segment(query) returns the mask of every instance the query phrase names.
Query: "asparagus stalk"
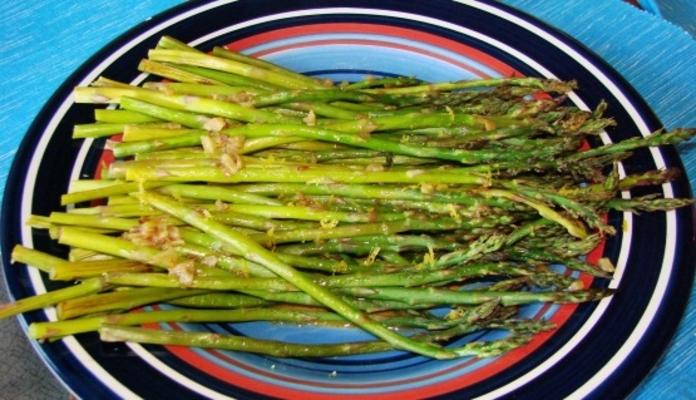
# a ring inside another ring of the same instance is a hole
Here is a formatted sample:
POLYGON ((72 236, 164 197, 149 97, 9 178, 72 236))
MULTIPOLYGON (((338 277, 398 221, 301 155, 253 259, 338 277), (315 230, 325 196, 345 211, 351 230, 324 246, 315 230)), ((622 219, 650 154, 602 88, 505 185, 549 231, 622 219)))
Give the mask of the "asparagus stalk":
POLYGON ((72 137, 75 139, 86 138, 96 138, 110 136, 123 132, 125 124, 121 123, 93 123, 91 124, 80 124, 74 125, 72 137))
POLYGON ((212 51, 212 55, 219 57, 237 61, 269 70, 296 77, 306 81, 307 77, 267 61, 258 58, 247 56, 242 53, 227 50, 226 48, 215 46, 212 51))
POLYGON ((674 144, 688 139, 696 135, 696 129, 680 129, 665 133, 660 131, 645 137, 636 137, 628 139, 615 143, 605 145, 567 156, 564 161, 570 163, 602 155, 611 155, 619 153, 624 153, 641 147, 656 146, 674 144))
POLYGON ((170 64, 154 62, 154 61, 143 59, 138 66, 139 71, 156 75, 168 79, 176 81, 193 83, 217 85, 226 85, 225 80, 219 80, 203 74, 198 74, 192 71, 188 71, 179 67, 176 67, 170 64))
MULTIPOLYGON (((132 342, 143 343, 178 345, 252 352, 277 357, 329 357, 380 352, 396 349, 389 342, 373 341, 333 344, 308 345, 256 339, 240 336, 190 332, 154 330, 106 325, 99 329, 101 339, 108 342, 128 341, 132 342)), ((486 357, 498 355, 527 343, 531 337, 527 335, 512 334, 509 338, 491 342, 471 342, 452 350, 459 357, 467 356, 486 357)), ((459 334, 468 332, 470 328, 453 331, 459 334)), ((437 338, 454 336, 451 334, 440 334, 437 338)), ((431 338, 423 335, 426 340, 431 338)))
POLYGON ((297 120, 277 115, 269 111, 251 109, 243 106, 223 101, 192 96, 176 95, 169 95, 155 91, 135 87, 123 88, 91 87, 77 87, 74 91, 75 101, 79 103, 121 103, 123 97, 143 101, 167 108, 195 113, 200 113, 249 122, 260 122, 291 123, 297 120))
POLYGON ((158 122, 158 119, 136 112, 126 110, 98 109, 94 109, 94 115, 95 121, 103 123, 129 124, 133 124, 149 122, 158 122))
MULTIPOLYGON (((382 274, 365 274, 358 273, 324 277, 320 276, 311 278, 315 285, 327 288, 373 287, 403 286, 408 287, 428 284, 445 281, 449 282, 458 281, 465 278, 502 275, 507 276, 514 275, 531 275, 530 271, 513 265, 502 263, 486 263, 484 264, 473 264, 451 269, 443 269, 435 271, 411 271, 382 274)), ((176 276, 158 273, 142 273, 114 272, 105 274, 106 281, 113 284, 128 286, 161 287, 173 288, 182 287, 225 291, 232 290, 273 291, 277 292, 298 290, 283 279, 248 277, 249 278, 220 276, 210 277, 197 277, 183 284, 176 276)))
POLYGON ((612 199, 607 201, 603 204, 604 208, 622 211, 629 211, 635 213, 643 212, 666 211, 692 205, 694 204, 694 199, 668 198, 655 198, 652 196, 643 196, 638 198, 628 199, 612 199))
POLYGON ((348 84, 343 87, 346 89, 359 90, 373 88, 381 86, 386 87, 400 87, 405 86, 407 87, 416 85, 423 82, 415 78, 398 76, 400 77, 395 77, 377 78, 369 77, 360 81, 348 84))
MULTIPOLYGON (((196 132, 193 130, 181 127, 179 124, 172 124, 165 127, 146 127, 135 125, 128 125, 124 127, 122 138, 122 142, 132 142, 153 140, 166 138, 170 138, 178 136, 182 136, 188 133, 196 132)), ((110 145, 113 146, 119 142, 111 142, 110 145)))
POLYGON ((39 323, 31 324, 28 331, 30 336, 35 339, 45 339, 65 336, 98 330, 102 325, 109 325, 128 326, 164 322, 234 322, 257 321, 280 321, 297 323, 332 322, 345 322, 345 320, 336 314, 331 312, 284 307, 276 307, 272 308, 246 308, 229 310, 213 309, 202 309, 188 310, 184 309, 118 314, 114 314, 63 321, 39 323))
MULTIPOLYGON (((258 137, 273 136, 289 136, 333 142, 379 151, 418 157, 456 161, 463 164, 475 164, 499 160, 525 160, 536 154, 529 151, 520 151, 516 153, 485 150, 462 150, 427 147, 418 147, 382 139, 372 136, 358 135, 345 132, 360 132, 360 127, 352 123, 338 123, 331 125, 326 129, 298 125, 248 124, 242 127, 226 129, 223 133, 230 136, 258 137)), ((427 118, 422 116, 415 118, 407 123, 411 125, 418 123, 430 125, 431 116, 427 118)), ((378 129, 386 128, 378 124, 387 122, 380 120, 374 119, 369 121, 378 129)), ((445 114, 440 117, 444 123, 450 123, 450 115, 445 114)), ((482 124, 472 120, 471 125, 482 124)), ((474 117, 466 116, 473 120, 474 117)), ((387 117, 395 119, 397 117, 387 117)))
POLYGON ((266 92, 256 88, 244 86, 227 86, 215 84, 202 84, 192 83, 170 82, 147 82, 143 84, 144 88, 172 94, 186 94, 203 97, 220 98, 229 98, 241 103, 243 99, 251 98, 266 92))
POLYGON ((13 302, 0 305, 0 318, 6 318, 20 313, 39 309, 59 303, 66 300, 76 298, 98 292, 106 288, 106 284, 103 278, 90 278, 76 285, 29 297, 13 302))
POLYGON ((49 217, 49 222, 61 225, 75 225, 79 226, 119 230, 128 230, 138 225, 138 221, 131 219, 112 217, 107 217, 95 215, 85 215, 70 213, 56 212, 52 212, 49 217))
POLYGON ((226 309, 264 306, 270 303, 257 297, 234 293, 228 293, 214 292, 212 293, 190 296, 169 300, 168 303, 179 306, 193 308, 205 308, 226 309))
POLYGON ((278 86, 273 84, 249 77, 213 69, 181 64, 175 64, 177 69, 199 76, 213 80, 216 82, 230 86, 240 86, 251 87, 258 91, 265 92, 282 89, 278 86))
POLYGON ((386 300, 405 300, 410 304, 424 303, 447 304, 480 304, 488 301, 495 300, 506 306, 525 304, 535 302, 578 303, 598 300, 612 294, 612 290, 600 289, 590 289, 583 291, 539 292, 529 292, 525 291, 515 292, 473 291, 462 291, 442 289, 400 288, 391 288, 387 287, 381 288, 343 288, 336 290, 340 293, 369 299, 386 300))
POLYGON ((18 262, 34 267, 44 272, 50 272, 52 268, 65 262, 63 259, 43 252, 20 245, 16 245, 13 249, 11 255, 11 259, 13 263, 18 262))
POLYGON ((157 48, 165 49, 176 50, 188 51, 196 53, 201 53, 201 51, 177 39, 167 35, 161 37, 157 44, 157 48))
POLYGON ((509 86, 513 86, 530 87, 544 91, 557 92, 566 92, 572 90, 576 84, 571 82, 567 83, 542 79, 533 77, 511 78, 499 78, 451 82, 445 82, 437 84, 428 84, 413 86, 390 88, 382 88, 368 89, 362 90, 368 93, 410 94, 419 93, 428 93, 434 91, 447 91, 476 88, 492 87, 504 85, 509 86))
POLYGON ((305 183, 260 183, 235 185, 237 190, 266 195, 279 195, 300 193, 312 195, 332 195, 353 198, 380 199, 407 200, 411 202, 418 201, 424 201, 451 204, 460 204, 468 206, 491 206, 514 209, 515 204, 504 199, 483 197, 466 188, 459 188, 455 191, 451 190, 433 190, 429 192, 404 186, 390 185, 345 184, 335 183, 324 183, 318 182, 309 184, 305 183))
POLYGON ((159 119, 177 123, 190 128, 197 129, 220 130, 226 125, 222 119, 214 119, 201 114, 196 114, 184 111, 170 109, 133 98, 125 96, 120 99, 120 105, 122 109, 133 111, 159 119))
POLYGON ((150 288, 139 288, 89 295, 76 298, 65 299, 58 304, 57 308, 59 319, 64 320, 86 315, 99 313, 109 311, 125 311, 138 307, 167 300, 202 294, 207 291, 201 290, 173 289, 148 287, 150 288))
POLYGON ((53 265, 48 273, 51 280, 72 280, 93 277, 97 277, 107 272, 148 272, 153 269, 146 265, 128 260, 114 259, 110 260, 74 261, 66 261, 53 265))
POLYGON ((281 87, 293 89, 311 88, 320 89, 324 86, 313 79, 293 73, 271 70, 235 60, 213 56, 205 54, 179 50, 164 50, 157 49, 149 51, 148 58, 154 61, 165 62, 209 68, 239 75, 275 85, 281 87))
POLYGON ((127 182, 111 185, 105 187, 76 192, 68 193, 61 196, 61 205, 65 205, 77 203, 90 200, 98 199, 120 194, 125 194, 137 191, 143 188, 148 189, 166 185, 166 183, 153 182, 151 181, 142 183, 136 182, 127 182))
POLYGON ((251 168, 245 167, 232 174, 225 171, 218 167, 182 168, 165 168, 147 165, 141 166, 136 165, 126 168, 126 179, 134 181, 145 181, 158 180, 162 182, 188 182, 205 181, 213 183, 270 182, 313 182, 324 183, 328 182, 347 183, 445 183, 490 186, 490 178, 463 168, 455 168, 444 170, 411 169, 406 170, 370 171, 362 171, 339 167, 307 165, 298 167, 279 164, 275 166, 266 165, 262 168, 251 168))
POLYGON ((274 219, 290 219, 316 221, 331 221, 357 223, 360 222, 393 221, 405 219, 407 216, 401 213, 383 214, 374 214, 352 213, 337 211, 327 211, 298 206, 266 205, 241 204, 227 206, 226 210, 233 212, 274 219))
POLYGON ((179 184, 177 185, 169 185, 159 189, 162 192, 175 197, 184 197, 203 200, 216 200, 234 203, 249 204, 258 204, 272 206, 278 206, 282 204, 278 201, 259 195, 251 194, 236 190, 233 188, 208 185, 195 185, 179 184))

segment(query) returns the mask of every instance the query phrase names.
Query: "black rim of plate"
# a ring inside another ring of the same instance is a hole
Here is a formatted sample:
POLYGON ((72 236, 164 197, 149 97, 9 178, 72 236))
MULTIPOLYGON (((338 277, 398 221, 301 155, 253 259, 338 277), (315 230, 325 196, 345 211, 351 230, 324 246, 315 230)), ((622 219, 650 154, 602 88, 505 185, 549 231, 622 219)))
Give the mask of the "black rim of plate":
MULTIPOLYGON (((234 3, 210 2, 189 2, 173 8, 133 28, 106 46, 82 65, 54 94, 31 125, 15 157, 5 190, 0 237, 5 277, 11 296, 18 299, 35 293, 26 268, 10 267, 9 256, 13 245, 22 242, 21 213, 25 182, 34 152, 44 132, 73 88, 124 45, 137 42, 105 68, 107 76, 124 81, 135 79, 137 62, 162 34, 168 34, 186 41, 197 39, 215 30, 240 22, 283 12, 341 7, 341 13, 300 16, 267 22, 223 35, 200 44, 205 49, 211 44, 221 44, 265 30, 314 22, 366 21, 410 27, 465 42, 496 57, 510 58, 490 45, 444 27, 395 16, 394 12, 426 16, 481 32, 520 50, 534 60, 543 60, 543 65, 560 79, 582 78, 579 95, 591 108, 604 97, 613 105, 619 102, 604 85, 614 85, 650 131, 658 129, 661 125, 646 103, 612 68, 572 38, 523 13, 492 1, 480 1, 465 5, 453 1, 413 2, 391 0, 380 2, 378 8, 369 0, 350 1, 332 0, 285 2, 242 0, 234 3), (602 83, 585 68, 562 51, 556 45, 576 53, 607 79, 602 83), (355 13, 359 8, 394 11, 389 15, 355 13), (175 18, 195 11, 201 11, 164 27, 175 18), (506 14, 506 20, 491 13, 506 14)), ((672 337, 687 302, 693 278, 694 241, 691 209, 676 210, 669 218, 663 213, 633 217, 632 240, 625 273, 618 290, 588 334, 552 366, 537 374, 539 365, 550 360, 597 309, 597 305, 583 305, 550 340, 520 363, 492 377, 453 394, 465 397, 474 397, 490 393, 518 398, 559 398, 574 394, 583 385, 584 394, 599 398, 621 398, 631 392, 656 363, 672 337), (665 245, 673 246, 671 273, 665 274, 661 266, 665 245), (647 308, 655 315, 638 335, 632 333, 647 308), (673 243, 664 243, 668 218, 675 225, 671 228, 673 243), (654 301, 644 293, 652 293, 659 284, 665 295, 654 301), (616 353, 626 354, 616 361, 616 353)), ((38 167, 30 212, 44 214, 59 207, 57 193, 63 192, 69 177, 72 163, 81 145, 70 138, 72 124, 89 122, 92 106, 71 105, 55 126, 44 153, 38 167)), ((163 379, 155 379, 159 374, 147 363, 135 357, 119 356, 130 352, 128 347, 101 344, 95 335, 84 335, 79 344, 119 381, 142 397, 197 398, 203 396, 191 388, 163 379)), ((34 346, 47 364, 76 395, 85 398, 119 397, 113 383, 106 384, 94 378, 61 341, 34 346)), ((209 377, 200 380, 204 385, 239 398, 261 397, 243 388, 226 386, 209 377)), ((640 151, 624 165, 628 172, 655 168, 649 151, 640 151)), ((658 150, 667 167, 683 168, 675 148, 667 147, 658 150)), ((59 252, 64 251, 42 235, 34 233, 31 238, 38 249, 59 252)), ((691 193, 687 180, 683 178, 669 185, 675 197, 689 197, 691 193)), ((621 127, 635 126, 625 109, 610 109, 621 127)), ((46 320, 44 311, 35 311, 19 317, 22 324, 46 320)), ((604 253, 615 261, 619 256, 618 240, 609 240, 604 253)), ((536 75, 540 73, 518 59, 514 66, 525 74, 536 75)), ((632 136, 624 131, 608 131, 614 140, 632 136)), ((45 282, 47 289, 57 287, 55 283, 45 282)), ((157 347, 147 346, 156 354, 157 347)), ((643 190, 632 195, 650 193, 643 190)))

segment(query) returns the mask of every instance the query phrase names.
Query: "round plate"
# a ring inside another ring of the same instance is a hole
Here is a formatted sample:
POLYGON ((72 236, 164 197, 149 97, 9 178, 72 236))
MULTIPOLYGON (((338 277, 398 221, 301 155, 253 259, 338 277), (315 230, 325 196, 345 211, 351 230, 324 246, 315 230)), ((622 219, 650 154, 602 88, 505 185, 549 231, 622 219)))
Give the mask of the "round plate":
MULTIPOLYGON (((59 197, 71 179, 92 176, 104 141, 75 141, 70 138, 73 124, 91 122, 93 106, 72 104, 70 93, 74 86, 87 84, 100 75, 137 84, 150 77, 137 73, 137 63, 164 33, 206 49, 219 44, 279 63, 299 72, 340 81, 375 76, 408 75, 431 81, 519 75, 578 80, 580 88, 569 97, 580 108, 591 109, 603 99, 609 103, 608 112, 619 126, 601 137, 605 143, 656 130, 661 125, 642 100, 613 70, 576 42, 529 17, 494 2, 470 1, 465 4, 450 1, 402 2, 337 1, 287 2, 242 0, 184 4, 139 25, 88 60, 49 101, 28 132, 15 159, 8 181, 2 212, 2 252, 8 286, 14 299, 61 287, 33 269, 8 267, 11 248, 19 243, 57 254, 66 253, 43 232, 33 231, 23 223, 30 214, 46 214, 59 208, 59 197)), ((36 346, 46 362, 75 394, 84 398, 226 398, 286 397, 291 398, 395 398, 452 395, 462 398, 514 396, 518 398, 625 397, 651 368, 671 338, 688 296, 693 272, 689 264, 693 251, 691 214, 686 210, 638 215, 615 213, 608 218, 620 231, 591 256, 611 258, 617 268, 613 281, 595 280, 581 276, 590 285, 617 288, 616 294, 595 304, 554 306, 530 305, 521 311, 526 317, 552 320, 559 328, 540 335, 524 347, 496 358, 437 361, 397 351, 364 356, 311 359, 281 359, 233 352, 185 348, 101 343, 94 333, 36 346)), ((165 324, 162 329, 198 330, 312 343, 365 339, 366 335, 356 330, 298 327, 260 323, 231 324, 165 324)), ((634 172, 667 167, 682 167, 673 148, 639 150, 621 166, 622 172, 634 172)), ((659 193, 667 197, 687 197, 691 194, 686 180, 622 195, 659 193)), ((55 318, 53 310, 25 313, 25 324, 55 318)), ((482 338, 493 338, 496 332, 488 332, 482 338)), ((479 337, 462 338, 453 345, 479 337)))

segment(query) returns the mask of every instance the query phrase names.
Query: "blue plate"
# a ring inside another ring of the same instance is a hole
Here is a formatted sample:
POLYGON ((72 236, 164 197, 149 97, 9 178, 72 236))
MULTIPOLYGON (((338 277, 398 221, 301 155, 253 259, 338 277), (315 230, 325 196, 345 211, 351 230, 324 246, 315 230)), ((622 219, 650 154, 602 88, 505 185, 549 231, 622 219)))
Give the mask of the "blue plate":
MULTIPOLYGON (((59 197, 71 179, 92 176, 103 149, 103 140, 72 141, 72 125, 91 121, 93 106, 72 104, 70 94, 74 86, 87 84, 100 75, 137 84, 150 78, 137 72, 136 65, 162 34, 171 35, 206 50, 218 44, 275 62, 309 75, 347 81, 373 76, 411 75, 430 81, 521 75, 578 80, 580 88, 569 99, 581 108, 593 108, 603 99, 609 103, 609 113, 619 124, 601 137, 605 143, 655 131, 661 125, 639 96, 607 65, 570 38, 525 15, 494 2, 478 1, 380 2, 378 7, 367 1, 340 1, 284 2, 243 0, 235 2, 185 3, 134 28, 92 57, 57 91, 31 126, 15 159, 6 190, 1 223, 3 264, 11 296, 19 298, 61 287, 33 269, 8 267, 10 250, 17 242, 56 254, 66 253, 43 232, 33 231, 23 224, 29 214, 45 214, 60 208, 59 197)), ((688 297, 693 271, 688 262, 693 258, 692 220, 688 209, 670 212, 639 215, 615 213, 609 219, 620 231, 593 256, 609 257, 618 268, 612 281, 584 279, 588 284, 617 288, 616 295, 595 304, 554 306, 530 305, 521 310, 526 316, 556 322, 558 329, 537 336, 529 345, 496 358, 437 361, 397 351, 364 356, 311 359, 283 359, 225 351, 101 343, 93 333, 36 346, 42 357, 71 391, 84 398, 256 398, 269 396, 292 398, 397 398, 447 396, 466 398, 551 398, 593 396, 604 398, 622 398, 634 388, 654 364, 671 337, 688 297)), ((165 324, 162 329, 209 331, 313 343, 365 339, 366 335, 356 330, 298 327, 260 323, 231 324, 165 324)), ((622 171, 629 173, 667 167, 683 167, 673 148, 641 150, 622 164, 622 171)), ((686 180, 623 195, 659 193, 667 197, 687 197, 691 194, 686 180)), ((42 321, 56 317, 50 310, 24 314, 25 323, 42 321)))

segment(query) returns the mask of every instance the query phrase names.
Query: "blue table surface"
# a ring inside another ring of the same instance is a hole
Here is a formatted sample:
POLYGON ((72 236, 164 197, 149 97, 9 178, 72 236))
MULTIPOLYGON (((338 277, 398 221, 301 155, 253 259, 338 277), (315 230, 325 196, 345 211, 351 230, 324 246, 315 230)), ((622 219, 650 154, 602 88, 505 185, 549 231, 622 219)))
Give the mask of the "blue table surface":
MULTIPOLYGON (((26 0, 0 2, 0 75, 2 79, 0 125, 3 129, 0 139, 0 189, 4 187, 12 160, 21 139, 42 106, 62 82, 85 60, 108 42, 138 23, 181 2, 177 0, 95 0, 87 2, 26 0)), ((505 0, 504 2, 525 11, 574 36, 614 66, 643 96, 668 128, 683 126, 696 127, 696 41, 684 31, 659 18, 638 10, 618 0, 505 0)), ((16 320, 1 320, 0 326, 0 398, 15 399, 64 399, 69 395, 34 353, 16 320)), ((696 290, 692 290, 689 307, 670 348, 652 373, 632 395, 634 399, 672 398, 687 399, 696 398, 692 377, 696 367, 696 300, 696 290)), ((692 187, 696 180, 696 152, 692 144, 679 147, 692 187)), ((0 292, 0 301, 8 300, 4 284, 0 292)), ((696 15, 684 20, 696 20, 696 15)))

